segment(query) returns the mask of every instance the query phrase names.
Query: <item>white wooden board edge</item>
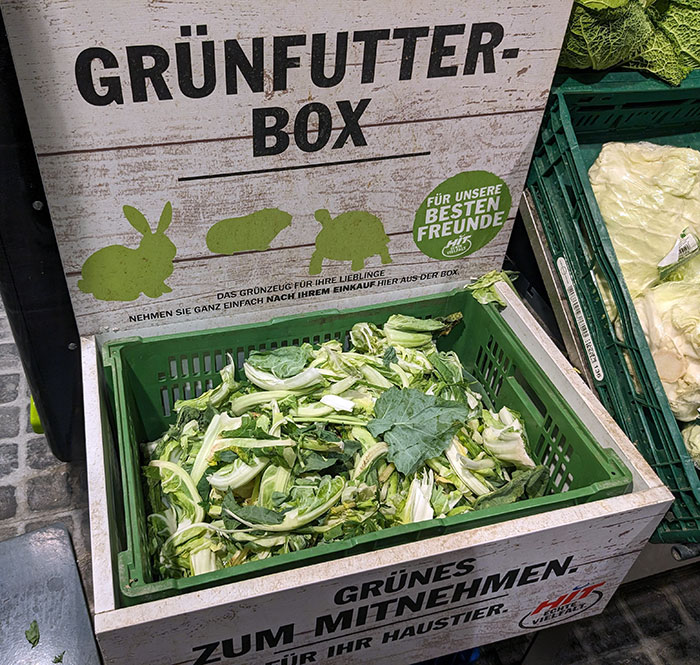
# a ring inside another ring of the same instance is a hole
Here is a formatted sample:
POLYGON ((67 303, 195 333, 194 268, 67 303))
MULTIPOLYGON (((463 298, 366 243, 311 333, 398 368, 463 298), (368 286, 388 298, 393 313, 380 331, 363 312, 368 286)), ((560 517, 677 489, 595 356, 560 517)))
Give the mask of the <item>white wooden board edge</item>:
MULTIPOLYGON (((616 512, 652 505, 659 505, 659 514, 663 514, 672 501, 671 495, 576 373, 508 287, 498 289, 509 305, 501 313, 518 334, 538 362, 545 363, 550 377, 570 402, 577 400, 577 412, 603 446, 615 449, 634 474, 633 493, 577 507, 566 508, 477 529, 345 559, 356 570, 368 570, 391 557, 389 564, 500 539, 530 531, 557 527, 616 512)), ((97 386, 97 347, 94 338, 83 338, 83 357, 87 406, 91 405, 86 412, 86 437, 88 448, 90 496, 93 538, 98 557, 93 561, 95 579, 113 578, 112 558, 109 553, 109 525, 102 445, 101 412, 94 405, 97 386)), ((123 621, 134 621, 139 612, 135 608, 115 611, 114 595, 102 593, 96 598, 96 615, 100 616, 99 631, 108 630, 123 621)), ((296 570, 293 575, 282 574, 283 578, 294 577, 298 583, 319 581, 324 563, 296 570)), ((207 607, 212 604, 215 593, 223 593, 228 603, 235 584, 208 590, 205 595, 207 607)), ((179 597, 157 602, 165 605, 163 610, 178 613, 179 597)), ((269 584, 268 593, 275 590, 277 575, 260 578, 260 584, 269 584)), ((193 598, 199 594, 187 594, 187 605, 191 610, 195 607, 193 598)), ((329 580, 337 576, 337 567, 332 565, 329 580)), ((149 603, 141 607, 152 607, 155 603, 149 603)))
MULTIPOLYGON (((238 582, 138 605, 95 614, 95 629, 97 634, 104 633, 170 616, 174 617, 218 607, 308 585, 328 583, 353 574, 365 573, 369 576, 375 570, 401 566, 409 562, 430 557, 448 557, 452 554, 482 545, 505 542, 520 535, 536 532, 540 533, 543 541, 557 538, 553 532, 574 524, 592 523, 618 513, 626 513, 630 523, 634 521, 634 511, 648 509, 652 514, 636 519, 644 524, 642 540, 648 539, 659 518, 664 514, 670 504, 665 488, 652 488, 617 497, 552 511, 367 553, 238 582)), ((579 565, 590 563, 584 560, 579 565)))
POLYGON ((98 346, 94 337, 81 337, 82 374, 88 486, 91 558, 93 582, 94 612, 99 613, 113 609, 116 605, 113 584, 103 582, 114 579, 109 529, 110 521, 107 494, 107 481, 104 448, 102 414, 100 404, 102 397, 98 367, 98 346))

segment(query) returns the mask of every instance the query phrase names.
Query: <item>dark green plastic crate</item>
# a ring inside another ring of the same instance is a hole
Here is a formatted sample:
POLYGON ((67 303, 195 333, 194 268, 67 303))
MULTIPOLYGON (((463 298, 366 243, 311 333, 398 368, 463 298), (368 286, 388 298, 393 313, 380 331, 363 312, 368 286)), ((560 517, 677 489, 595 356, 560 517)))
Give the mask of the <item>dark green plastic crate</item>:
POLYGON ((677 499, 651 540, 662 542, 700 542, 700 480, 686 449, 662 386, 639 320, 624 282, 606 227, 599 210, 588 176, 588 170, 597 158, 603 143, 610 141, 647 141, 663 144, 700 149, 700 71, 695 71, 678 89, 651 80, 638 73, 626 72, 558 78, 553 89, 533 158, 527 183, 543 226, 554 263, 561 257, 566 259, 604 374, 601 380, 594 380, 601 401, 677 499), (619 314, 622 336, 616 334, 601 297, 597 279, 607 282, 619 314))
POLYGON ((125 526, 123 551, 118 556, 119 587, 123 605, 151 600, 390 546, 622 494, 631 486, 631 475, 613 451, 602 449, 551 383, 544 370, 537 365, 493 306, 482 307, 464 290, 451 293, 352 310, 324 312, 277 319, 263 324, 216 329, 205 332, 124 340, 104 345, 103 360, 115 407, 124 496, 125 526), (331 339, 345 340, 349 329, 358 321, 384 322, 393 312, 422 317, 443 315, 461 310, 465 321, 439 343, 443 349, 454 349, 469 370, 482 382, 497 407, 507 404, 522 413, 535 460, 551 468, 551 477, 546 496, 467 514, 397 527, 203 575, 175 580, 155 580, 147 550, 145 510, 140 474, 139 443, 157 438, 173 420, 171 409, 176 399, 195 395, 220 382, 218 373, 229 353, 241 367, 243 359, 251 350, 305 342, 318 343, 331 339))

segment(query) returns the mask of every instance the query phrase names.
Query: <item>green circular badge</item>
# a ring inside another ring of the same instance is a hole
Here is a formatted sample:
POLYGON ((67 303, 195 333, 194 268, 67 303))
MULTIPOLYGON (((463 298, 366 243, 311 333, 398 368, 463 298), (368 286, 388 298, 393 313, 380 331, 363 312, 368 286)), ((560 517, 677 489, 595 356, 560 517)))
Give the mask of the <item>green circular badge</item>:
POLYGON ((434 259, 447 260, 462 258, 471 254, 488 244, 503 227, 511 207, 511 197, 507 185, 501 178, 487 171, 470 171, 458 174, 446 180, 431 191, 419 208, 414 221, 413 235, 415 243, 423 253, 434 259))

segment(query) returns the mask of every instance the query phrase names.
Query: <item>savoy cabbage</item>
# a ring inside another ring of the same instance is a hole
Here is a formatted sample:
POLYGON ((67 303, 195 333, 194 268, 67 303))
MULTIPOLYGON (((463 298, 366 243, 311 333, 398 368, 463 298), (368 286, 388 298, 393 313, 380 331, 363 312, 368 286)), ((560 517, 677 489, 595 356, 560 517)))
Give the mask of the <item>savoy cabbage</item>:
POLYGON ((560 64, 569 68, 602 70, 617 66, 647 71, 676 86, 694 69, 700 67, 700 0, 575 0, 568 30, 564 42, 560 64))

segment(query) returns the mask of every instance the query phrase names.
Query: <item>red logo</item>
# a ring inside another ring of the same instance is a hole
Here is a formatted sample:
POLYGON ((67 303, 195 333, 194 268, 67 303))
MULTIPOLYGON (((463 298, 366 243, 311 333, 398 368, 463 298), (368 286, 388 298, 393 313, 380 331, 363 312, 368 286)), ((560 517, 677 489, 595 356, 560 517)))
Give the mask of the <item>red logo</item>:
POLYGON ((520 620, 519 627, 528 628, 540 627, 545 625, 567 621, 572 617, 586 611, 598 603, 603 597, 603 593, 598 589, 606 583, 602 582, 574 587, 572 591, 556 598, 541 602, 534 610, 520 620))

